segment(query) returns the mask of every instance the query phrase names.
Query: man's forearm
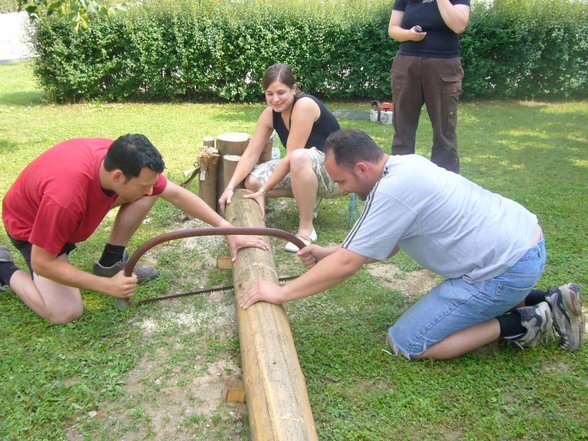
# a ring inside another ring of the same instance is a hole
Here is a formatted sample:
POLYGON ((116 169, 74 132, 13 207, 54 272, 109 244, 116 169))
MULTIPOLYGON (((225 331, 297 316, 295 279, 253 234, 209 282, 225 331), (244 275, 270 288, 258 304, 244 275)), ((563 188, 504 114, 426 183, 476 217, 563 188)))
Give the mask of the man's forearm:
POLYGON ((310 296, 327 290, 338 285, 357 272, 365 262, 365 258, 343 248, 339 249, 319 261, 315 266, 298 278, 282 287, 282 293, 285 301, 289 301, 310 296))
POLYGON ((53 260, 35 259, 32 264, 33 269, 38 275, 66 286, 108 294, 107 284, 109 279, 97 276, 83 271, 75 267, 68 262, 57 258, 53 260))

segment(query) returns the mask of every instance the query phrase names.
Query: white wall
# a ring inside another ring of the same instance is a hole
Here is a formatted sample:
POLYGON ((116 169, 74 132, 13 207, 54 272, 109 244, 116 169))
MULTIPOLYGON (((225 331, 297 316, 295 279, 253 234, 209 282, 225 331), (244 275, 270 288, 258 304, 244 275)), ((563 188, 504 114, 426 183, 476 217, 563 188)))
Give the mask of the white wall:
POLYGON ((29 46, 27 30, 28 24, 28 16, 25 12, 0 14, 0 63, 29 58, 32 56, 32 51, 29 46))

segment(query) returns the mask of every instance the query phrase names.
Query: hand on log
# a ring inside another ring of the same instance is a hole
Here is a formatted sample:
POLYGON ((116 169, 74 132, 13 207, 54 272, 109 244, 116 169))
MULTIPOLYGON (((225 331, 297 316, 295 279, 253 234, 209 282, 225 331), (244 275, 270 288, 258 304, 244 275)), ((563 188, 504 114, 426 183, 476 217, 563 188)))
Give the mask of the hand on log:
POLYGON ((223 215, 225 214, 226 206, 227 205, 231 203, 232 198, 234 194, 234 190, 229 188, 225 188, 225 189, 218 201, 218 205, 220 210, 223 215))
POLYGON ((259 301, 263 301, 276 304, 282 304, 285 300, 282 294, 282 287, 272 282, 266 281, 260 281, 242 293, 239 299, 239 305, 244 309, 248 308, 259 301))
POLYGON ((266 215, 265 214, 265 191, 259 190, 258 192, 242 196, 246 199, 254 199, 259 205, 261 209, 262 216, 266 215))
POLYGON ((269 248, 268 244, 259 236, 235 235, 229 235, 225 237, 230 248, 231 262, 235 262, 237 257, 237 253, 239 249, 246 248, 257 248, 262 250, 267 251, 269 248))

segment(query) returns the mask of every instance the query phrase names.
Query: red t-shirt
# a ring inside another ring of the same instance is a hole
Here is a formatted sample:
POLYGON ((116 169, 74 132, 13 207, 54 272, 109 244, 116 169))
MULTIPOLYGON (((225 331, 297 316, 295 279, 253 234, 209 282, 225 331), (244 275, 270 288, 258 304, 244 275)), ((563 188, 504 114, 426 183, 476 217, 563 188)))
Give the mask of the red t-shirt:
MULTIPOLYGON (((82 242, 91 236, 111 208, 118 197, 116 193, 102 190, 99 179, 99 170, 108 149, 113 141, 109 139, 97 138, 81 138, 65 141, 56 145, 39 156, 24 169, 3 199, 3 209, 2 216, 6 230, 13 238, 29 242, 42 248, 53 255, 57 255, 66 243, 82 242)), ((161 174, 153 187, 153 196, 163 192, 167 184, 167 179, 161 174)))

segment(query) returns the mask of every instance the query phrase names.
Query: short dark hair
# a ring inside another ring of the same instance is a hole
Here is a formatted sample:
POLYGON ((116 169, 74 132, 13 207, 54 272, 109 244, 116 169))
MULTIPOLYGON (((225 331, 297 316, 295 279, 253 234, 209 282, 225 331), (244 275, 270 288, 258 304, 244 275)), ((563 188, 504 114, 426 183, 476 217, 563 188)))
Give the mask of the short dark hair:
POLYGON ((147 168, 157 173, 162 173, 166 167, 160 153, 144 134, 128 134, 119 137, 111 144, 104 160, 104 167, 108 172, 119 168, 128 180, 139 176, 143 168, 147 168))
POLYGON ((325 142, 324 149, 325 155, 331 149, 334 155, 335 163, 340 166, 351 168, 360 161, 367 161, 373 163, 377 163, 382 159, 384 152, 368 134, 360 130, 350 129, 346 129, 337 131, 329 135, 325 142))
POLYGON ((294 75, 290 66, 286 64, 275 64, 267 68, 263 77, 262 82, 262 86, 264 91, 268 89, 276 80, 281 82, 290 88, 296 87, 296 94, 300 93, 300 91, 296 85, 296 81, 294 75))

